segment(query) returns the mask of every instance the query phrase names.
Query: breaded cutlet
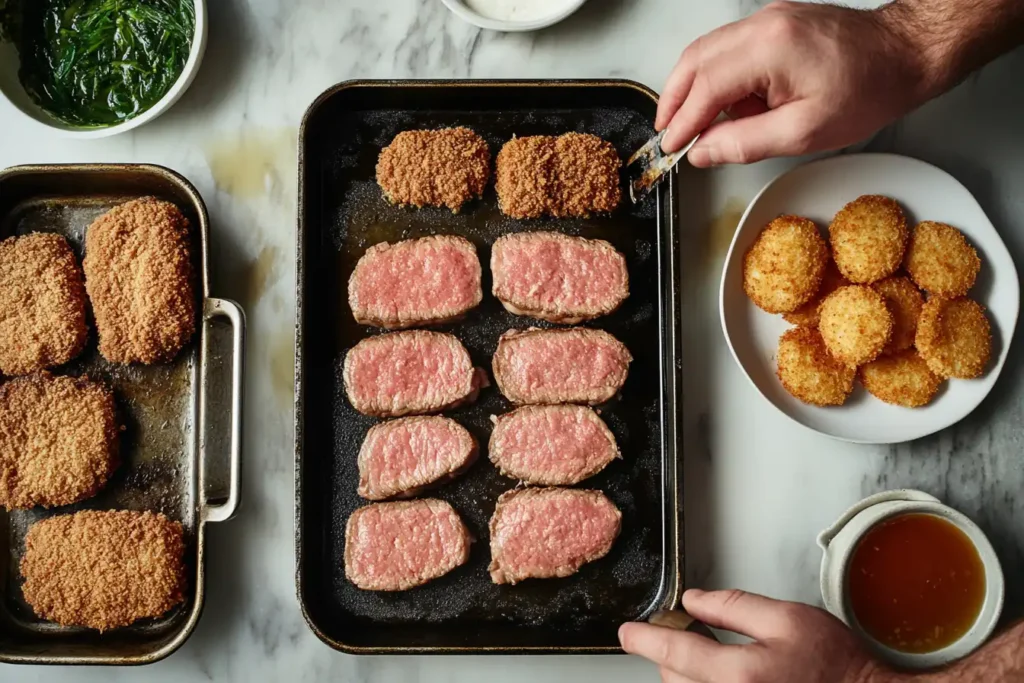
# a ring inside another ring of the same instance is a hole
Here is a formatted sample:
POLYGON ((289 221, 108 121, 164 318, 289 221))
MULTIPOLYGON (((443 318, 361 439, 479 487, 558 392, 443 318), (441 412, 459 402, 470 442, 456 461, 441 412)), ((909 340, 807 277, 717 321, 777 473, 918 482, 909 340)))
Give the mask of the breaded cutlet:
POLYGON ((413 130, 401 132, 381 151, 376 168, 377 181, 388 201, 401 206, 444 206, 457 213, 465 203, 482 195, 490 176, 490 151, 485 139, 465 126, 434 130, 413 130))
POLYGON ((568 133, 560 136, 534 136, 513 138, 504 144, 496 160, 496 189, 501 210, 505 215, 520 219, 540 217, 546 215, 562 218, 580 218, 612 212, 621 202, 620 159, 613 145, 597 136, 589 134, 568 133))
POLYGON ((0 385, 0 505, 9 509, 22 509, 40 505, 46 507, 72 504, 90 497, 102 488, 118 464, 118 436, 120 431, 112 392, 104 385, 85 378, 54 376, 44 372, 17 378, 0 385))
POLYGON ((195 297, 188 220, 174 204, 147 196, 121 204, 95 220, 87 230, 84 266, 87 291, 92 305, 99 337, 99 351, 109 362, 156 364, 172 360, 193 335, 196 323, 195 297))
POLYGON ((118 511, 86 511, 48 518, 32 525, 27 534, 20 569, 25 581, 22 588, 25 600, 39 617, 67 626, 81 626, 103 631, 126 626, 140 619, 158 617, 185 600, 184 542, 182 525, 158 512, 118 511))
POLYGON ((87 340, 86 299, 82 270, 66 240, 60 235, 48 233, 32 233, 0 241, 0 375, 21 375, 66 363, 82 352, 87 340))

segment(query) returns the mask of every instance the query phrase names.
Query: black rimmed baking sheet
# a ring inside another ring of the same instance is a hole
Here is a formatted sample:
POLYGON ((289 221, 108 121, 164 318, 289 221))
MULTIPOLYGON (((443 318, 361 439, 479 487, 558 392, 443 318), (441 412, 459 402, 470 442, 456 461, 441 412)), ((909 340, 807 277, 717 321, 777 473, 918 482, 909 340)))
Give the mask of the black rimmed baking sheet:
POLYGON ((677 474, 680 371, 675 176, 637 207, 624 203, 612 216, 588 219, 517 221, 500 215, 492 183, 483 199, 466 205, 458 215, 443 209, 405 209, 385 203, 373 177, 378 151, 402 130, 464 125, 483 135, 494 155, 512 135, 558 134, 570 131, 593 133, 613 142, 623 160, 651 136, 657 96, 645 87, 626 81, 451 81, 373 82, 344 83, 327 91, 309 108, 300 135, 300 186, 297 283, 296 386, 296 538, 298 598, 311 629, 333 648, 354 653, 584 653, 619 652, 616 630, 623 621, 640 619, 677 601, 682 585, 681 482, 677 474), (624 458, 580 486, 603 490, 623 511, 622 533, 609 555, 567 578, 498 586, 490 582, 487 524, 499 494, 517 484, 501 476, 485 456, 492 416, 512 409, 494 386, 484 391, 477 403, 446 413, 471 430, 484 447, 481 459, 467 474, 429 494, 451 502, 476 538, 469 562, 441 579, 403 593, 362 592, 346 580, 342 563, 345 524, 350 513, 365 503, 356 495, 358 449, 367 430, 378 421, 356 413, 344 396, 340 370, 346 351, 362 338, 380 331, 354 323, 347 302, 347 280, 358 258, 374 243, 437 234, 459 234, 476 244, 484 269, 484 302, 460 323, 442 326, 464 342, 477 365, 488 369, 501 332, 537 323, 508 313, 489 293, 490 244, 504 233, 547 229, 609 241, 626 255, 631 281, 631 296, 617 313, 590 323, 620 338, 636 358, 620 397, 600 409, 619 442, 624 458))

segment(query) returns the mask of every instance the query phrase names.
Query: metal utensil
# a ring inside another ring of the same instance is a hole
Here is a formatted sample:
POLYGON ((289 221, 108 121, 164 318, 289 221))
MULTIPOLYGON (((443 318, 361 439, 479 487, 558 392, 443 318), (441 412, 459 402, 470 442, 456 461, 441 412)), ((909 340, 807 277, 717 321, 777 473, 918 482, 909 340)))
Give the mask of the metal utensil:
POLYGON ((679 160, 685 156, 699 139, 699 134, 678 151, 671 154, 665 154, 662 149, 661 143, 667 129, 654 136, 630 157, 627 163, 627 169, 629 176, 629 187, 631 201, 635 204, 642 200, 658 183, 663 176, 673 169, 679 160))

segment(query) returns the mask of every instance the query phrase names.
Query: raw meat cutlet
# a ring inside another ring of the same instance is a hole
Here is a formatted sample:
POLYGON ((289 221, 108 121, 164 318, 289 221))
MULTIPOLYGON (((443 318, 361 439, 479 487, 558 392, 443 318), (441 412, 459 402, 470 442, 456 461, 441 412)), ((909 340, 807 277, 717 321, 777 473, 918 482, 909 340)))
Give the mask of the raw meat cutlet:
POLYGON ((446 502, 435 499, 370 504, 353 512, 346 525, 344 564, 347 578, 363 590, 386 591, 402 591, 421 585, 446 574, 467 561, 472 539, 457 512, 446 502))
POLYGON ((184 542, 182 525, 158 513, 129 511, 84 511, 43 520, 31 526, 26 536, 25 551, 20 567, 24 578, 23 595, 38 616, 65 626, 82 626, 102 631, 126 626, 140 619, 159 617, 184 600, 185 578, 183 559, 184 542))
POLYGON ((608 314, 616 310, 629 295, 629 277, 624 256, 605 240, 592 240, 550 232, 531 232, 505 235, 496 240, 492 248, 491 267, 493 281, 492 292, 510 312, 559 323, 574 324, 608 314))
POLYGON ((391 244, 386 242, 371 246, 359 260, 349 280, 348 293, 350 307, 357 322, 390 329, 396 329, 454 321, 478 305, 482 301, 481 267, 474 244, 463 238, 451 235, 442 235, 402 241, 391 244))
POLYGON ((444 206, 457 213, 465 203, 482 195, 490 175, 490 152, 486 141, 472 130, 463 127, 432 130, 414 130, 401 132, 381 151, 376 168, 377 181, 388 201, 397 205, 418 207, 431 206, 444 206))
POLYGON ((397 417, 410 414, 423 414, 439 412, 475 400, 478 391, 486 385, 486 375, 474 368, 466 348, 453 335, 421 330, 412 330, 379 335, 362 340, 348 352, 344 361, 343 378, 347 395, 354 408, 364 414, 382 417, 397 417))
POLYGON ((547 330, 532 328, 527 330, 511 330, 502 335, 492 361, 494 376, 500 390, 512 402, 518 404, 540 404, 577 403, 595 405, 609 400, 623 387, 633 357, 622 343, 603 330, 585 328, 551 329, 547 330))
POLYGON ((589 407, 573 405, 554 405, 550 406, 526 406, 493 419, 495 423, 489 443, 489 458, 499 469, 503 475, 531 484, 554 486, 575 484, 596 474, 620 456, 614 437, 602 419, 589 407))
POLYGON ((509 491, 501 495, 489 524, 492 561, 489 566, 492 581, 497 584, 514 584, 525 579, 566 577, 577 572, 582 565, 599 559, 608 553, 619 533, 621 525, 621 513, 607 497, 599 491, 562 488, 527 488, 509 491))
POLYGON ((502 212, 510 217, 524 219, 544 216, 581 218, 612 212, 621 201, 620 160, 614 147, 609 142, 590 134, 568 133, 560 136, 540 136, 516 137, 505 143, 496 159, 496 190, 502 212))
POLYGON ((375 425, 369 431, 362 445, 358 458, 360 478, 358 494, 366 499, 379 500, 395 497, 412 497, 427 488, 447 481, 466 471, 476 459, 478 452, 476 440, 466 429, 452 419, 436 416, 402 418, 375 425))
POLYGON ((62 236, 48 233, 32 233, 18 237, 11 237, 0 242, 0 375, 21 375, 63 364, 73 359, 84 349, 88 334, 86 319, 86 295, 82 271, 68 243, 62 236))
POLYGON ((84 265, 86 284, 99 335, 99 350, 107 360, 116 363, 136 363, 151 364, 171 361, 192 337, 196 323, 196 306, 188 220, 174 204, 147 196, 121 204, 95 220, 87 231, 84 265))
POLYGON ((95 495, 106 483, 118 464, 118 438, 120 427, 117 420, 114 397, 108 388, 87 378, 53 376, 45 371, 11 380, 0 386, 0 505, 9 509, 23 509, 38 505, 50 507, 75 503, 95 495))

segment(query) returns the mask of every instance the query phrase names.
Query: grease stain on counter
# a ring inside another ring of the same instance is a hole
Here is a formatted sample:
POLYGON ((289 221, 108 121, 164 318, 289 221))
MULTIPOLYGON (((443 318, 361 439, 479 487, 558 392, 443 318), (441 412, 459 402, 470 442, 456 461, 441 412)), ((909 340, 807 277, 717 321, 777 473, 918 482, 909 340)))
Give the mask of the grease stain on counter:
POLYGON ((248 307, 253 307, 260 301, 267 290, 269 285, 276 281, 278 268, 281 260, 282 250, 273 246, 264 246, 255 259, 250 261, 243 267, 242 280, 244 284, 244 304, 248 307))
POLYGON ((717 215, 707 224, 706 260, 709 265, 714 264, 724 257, 727 252, 749 202, 738 197, 729 197, 717 215))
POLYGON ((253 198, 263 196, 294 198, 296 189, 297 129, 293 127, 270 128, 250 127, 230 132, 224 132, 204 145, 204 153, 214 181, 218 189, 234 196, 244 198, 253 198))
POLYGON ((290 334, 276 333, 271 340, 270 357, 270 367, 271 385, 274 396, 282 405, 291 405, 294 400, 294 366, 295 362, 294 347, 294 337, 290 334))

